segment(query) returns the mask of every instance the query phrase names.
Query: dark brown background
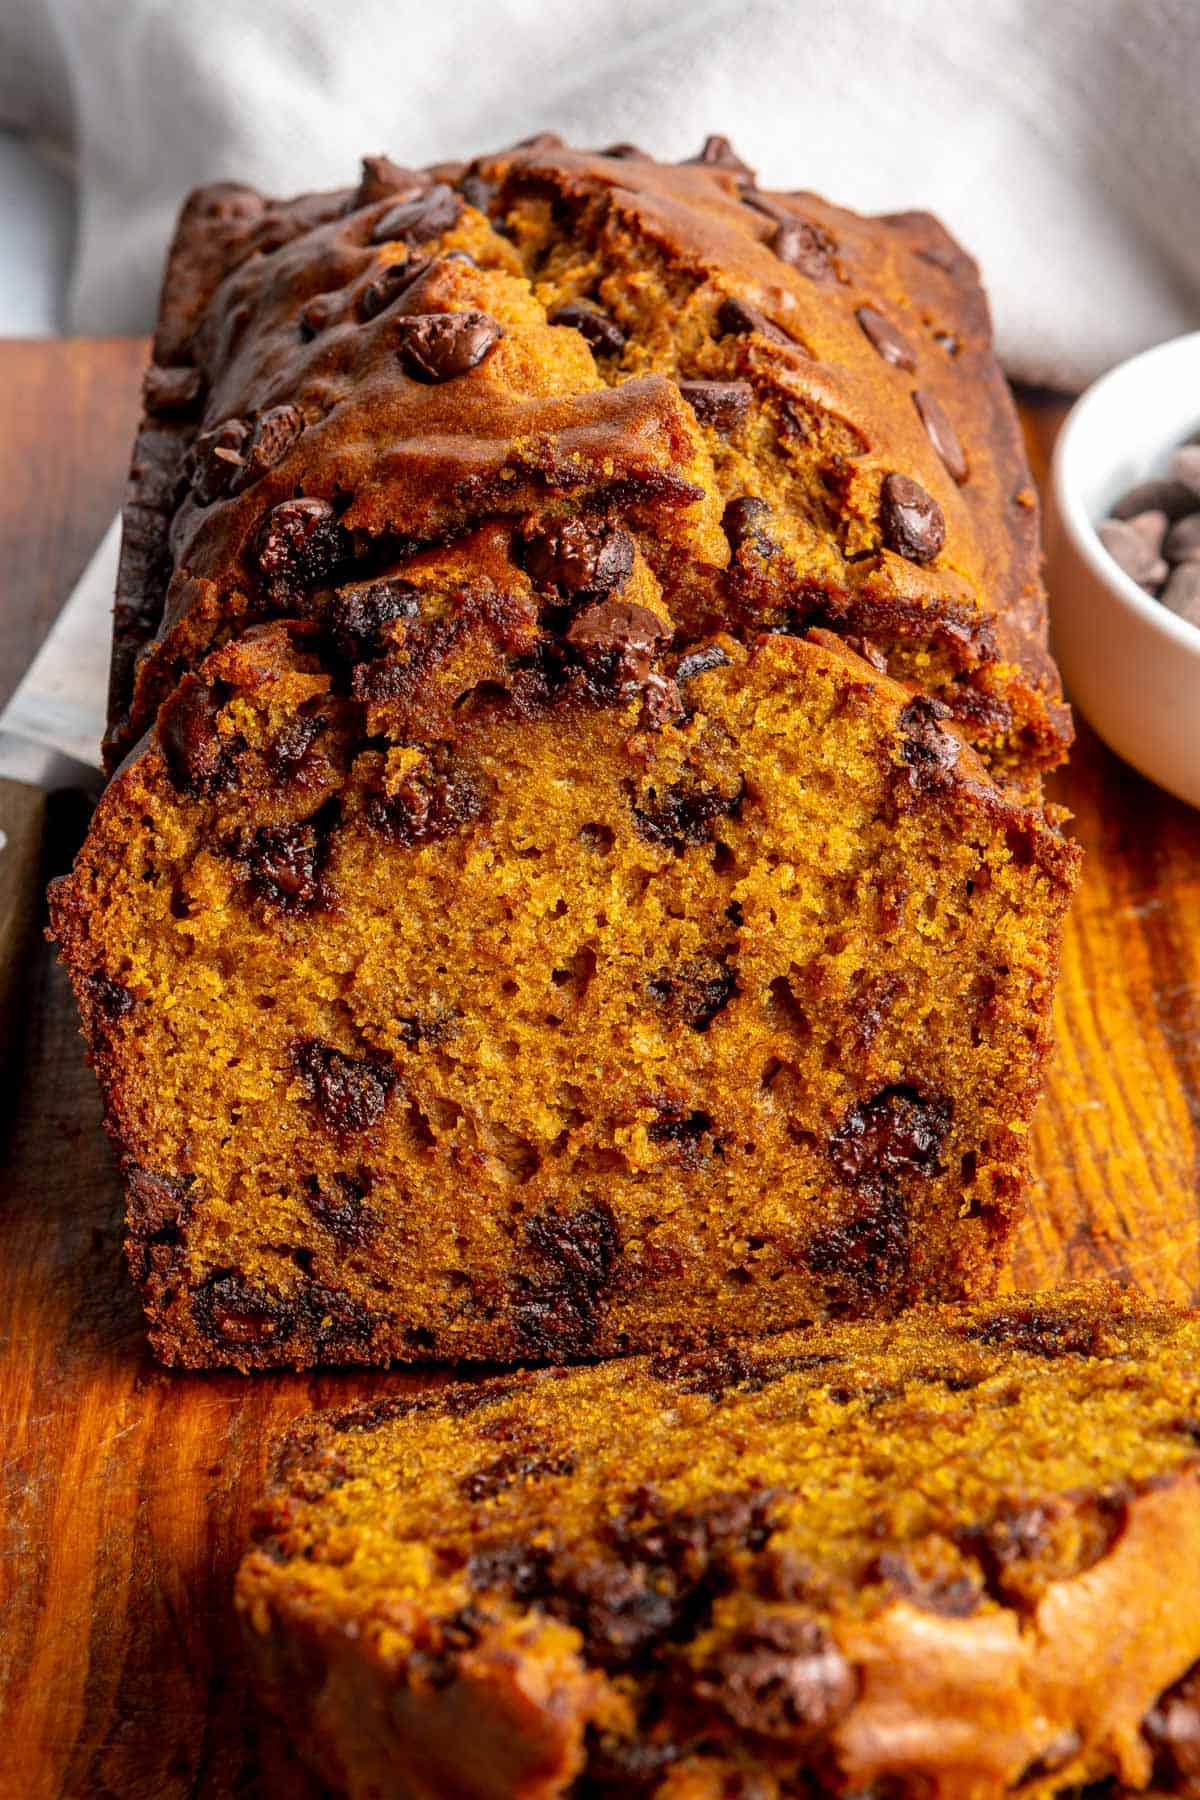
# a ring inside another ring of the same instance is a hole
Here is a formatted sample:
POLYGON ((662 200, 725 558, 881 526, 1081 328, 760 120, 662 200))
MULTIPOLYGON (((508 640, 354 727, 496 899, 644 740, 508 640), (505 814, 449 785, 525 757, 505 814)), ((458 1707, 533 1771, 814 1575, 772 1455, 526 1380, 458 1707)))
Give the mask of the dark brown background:
MULTIPOLYGON (((258 1786, 242 1698, 229 1600, 232 1576, 271 1437, 311 1406, 410 1379, 401 1376, 187 1377, 160 1372, 146 1356, 138 1308, 121 1266, 118 1195, 63 976, 45 945, 31 954, 21 1061, 4 1097, 9 1117, 0 1224, 0 1795, 167 1800, 252 1793, 258 1786)), ((1116 763, 1082 727, 1077 754, 1057 786, 1088 854, 1084 881, 1068 932, 1058 1013, 1059 1048, 1035 1131, 1033 1205, 1014 1258, 1012 1279, 1019 1287, 1105 1271, 1171 1298, 1200 1297, 1197 1160, 1200 1108, 1200 818, 1116 763)), ((140 342, 0 343, 0 699, 7 696, 118 505, 135 415, 143 346, 140 342)), ((1024 411, 1038 468, 1064 410, 1058 400, 1027 396, 1024 411)), ((69 856, 74 825, 68 808, 51 816, 49 862, 69 856)))

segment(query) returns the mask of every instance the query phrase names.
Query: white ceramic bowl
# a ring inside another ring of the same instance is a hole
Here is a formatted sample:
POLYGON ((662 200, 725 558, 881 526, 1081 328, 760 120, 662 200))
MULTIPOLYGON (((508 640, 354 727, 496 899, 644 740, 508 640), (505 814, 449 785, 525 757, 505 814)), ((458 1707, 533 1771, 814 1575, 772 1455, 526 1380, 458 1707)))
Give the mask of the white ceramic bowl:
POLYGON ((1165 473, 1171 451, 1200 428, 1200 334, 1173 339, 1118 366, 1086 391, 1069 414, 1055 445, 1047 510, 1047 572, 1054 648, 1070 700, 1112 749, 1145 775, 1190 804, 1200 807, 1200 629, 1177 617, 1120 571, 1096 536, 1095 525, 1135 482, 1165 473))

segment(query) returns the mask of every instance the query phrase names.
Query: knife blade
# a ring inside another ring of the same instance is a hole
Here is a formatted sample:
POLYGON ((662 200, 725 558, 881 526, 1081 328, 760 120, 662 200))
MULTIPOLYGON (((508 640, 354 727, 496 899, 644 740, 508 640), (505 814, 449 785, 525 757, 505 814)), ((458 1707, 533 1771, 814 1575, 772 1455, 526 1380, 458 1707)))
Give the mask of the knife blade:
POLYGON ((113 598, 120 541, 120 520, 115 518, 56 618, 36 656, 0 716, 0 777, 46 789, 82 787, 95 791, 100 787, 100 743, 104 731, 113 598))
MULTIPOLYGON (((104 725, 112 611, 120 537, 120 521, 115 519, 55 620, 32 663, 0 716, 0 1068, 8 1069, 18 1040, 30 938, 38 914, 48 793, 79 788, 95 797, 103 785, 99 764, 104 725)), ((6 1096, 13 1084, 4 1082, 6 1096)))

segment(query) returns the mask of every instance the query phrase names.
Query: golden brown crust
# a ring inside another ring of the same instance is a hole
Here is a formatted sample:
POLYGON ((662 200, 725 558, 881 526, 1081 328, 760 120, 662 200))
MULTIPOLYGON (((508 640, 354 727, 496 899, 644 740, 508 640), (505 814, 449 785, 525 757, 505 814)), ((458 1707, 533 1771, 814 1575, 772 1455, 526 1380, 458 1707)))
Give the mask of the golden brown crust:
POLYGON ((1118 1791, 1195 1791, 1195 1665, 1200 1657, 1200 1473, 1196 1446, 1198 1322, 1098 1290, 912 1314, 891 1326, 829 1326, 707 1355, 506 1378, 321 1419, 286 1440, 237 1594, 266 1707, 283 1719, 305 1758, 346 1794, 423 1795, 422 1769, 459 1795, 641 1795, 686 1800, 732 1792, 783 1797, 871 1792, 961 1800, 1046 1795, 1104 1781, 1118 1791), (447 1759, 447 1743, 467 1711, 488 1759, 447 1759), (384 1724, 367 1745, 357 1727, 364 1711, 384 1724))

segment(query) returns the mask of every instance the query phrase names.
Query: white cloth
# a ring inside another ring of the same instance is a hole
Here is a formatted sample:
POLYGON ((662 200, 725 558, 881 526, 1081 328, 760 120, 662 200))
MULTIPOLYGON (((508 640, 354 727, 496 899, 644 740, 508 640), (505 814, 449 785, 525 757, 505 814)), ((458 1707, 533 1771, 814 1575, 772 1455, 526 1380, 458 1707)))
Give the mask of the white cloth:
POLYGON ((665 158, 691 155, 709 130, 726 131, 766 185, 813 188, 868 212, 919 206, 937 212, 982 261, 1008 369, 1025 379, 1074 388, 1132 351, 1200 324, 1200 0, 690 0, 486 0, 0 0, 0 123, 73 148, 81 191, 68 317, 77 331, 141 330, 151 319, 164 246, 182 192, 202 180, 237 177, 278 193, 352 182, 362 150, 413 162, 472 154, 548 127, 583 145, 628 139, 665 158))

